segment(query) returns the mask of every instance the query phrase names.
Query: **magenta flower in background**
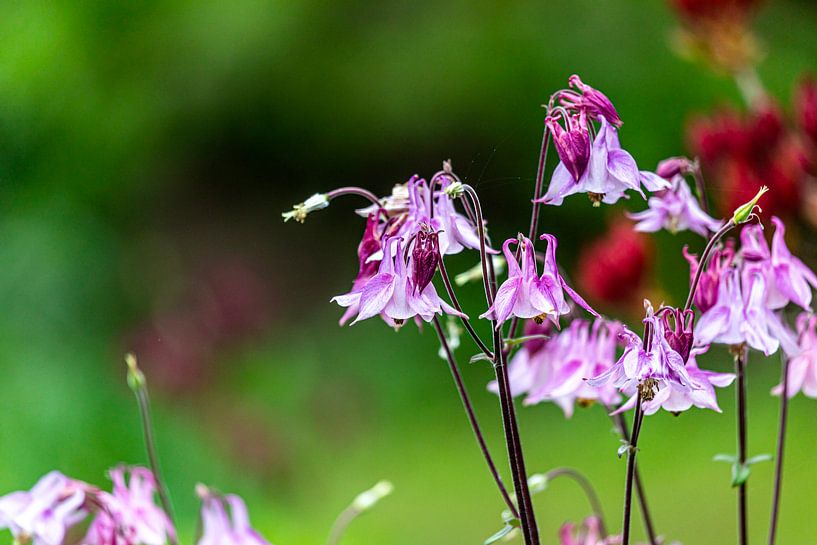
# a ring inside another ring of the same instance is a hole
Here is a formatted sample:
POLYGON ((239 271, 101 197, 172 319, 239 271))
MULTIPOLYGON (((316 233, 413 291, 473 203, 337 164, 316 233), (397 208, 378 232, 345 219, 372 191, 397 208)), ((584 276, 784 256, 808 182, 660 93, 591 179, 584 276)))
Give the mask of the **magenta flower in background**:
POLYGON ((247 508, 243 500, 235 495, 217 496, 201 486, 199 494, 202 498, 201 518, 202 522, 202 536, 197 545, 270 545, 250 524, 247 508))
POLYGON ((86 491, 90 488, 83 483, 75 481, 56 471, 52 471, 41 478, 31 490, 11 493, 0 498, 0 529, 9 529, 17 542, 24 543, 31 539, 33 545, 61 545, 68 529, 83 520, 88 515, 84 507, 86 491))
POLYGON ((791 333, 787 331, 779 316, 766 306, 767 279, 759 270, 753 270, 742 280, 746 283, 742 285, 741 270, 733 266, 728 269, 721 280, 716 304, 701 315, 695 326, 694 334, 696 345, 703 346, 713 343, 725 344, 734 346, 745 343, 768 356, 776 352, 782 343, 787 353, 791 353, 795 348, 796 344, 791 333))
MULTIPOLYGON (((695 358, 706 351, 706 349, 696 349, 692 353, 686 365, 686 370, 693 385, 693 389, 681 388, 665 381, 659 381, 657 385, 657 392, 652 400, 642 402, 642 411, 648 415, 653 414, 662 408, 668 412, 679 413, 687 410, 694 406, 700 408, 721 412, 717 402, 715 387, 723 388, 728 386, 735 380, 735 375, 730 373, 720 373, 699 369, 695 358)), ((628 392, 632 397, 618 409, 616 413, 626 411, 635 407, 637 400, 637 392, 633 390, 628 392)))
POLYGON ((620 336, 627 342, 624 352, 612 368, 587 381, 592 387, 601 387, 609 383, 625 392, 633 391, 646 381, 653 382, 664 382, 680 389, 688 390, 695 388, 685 367, 683 357, 671 347, 664 333, 664 322, 659 316, 651 315, 644 319, 645 325, 651 329, 650 341, 646 347, 641 338, 624 326, 620 336))
MULTIPOLYGON (((721 279, 727 268, 731 265, 735 255, 733 242, 731 239, 726 241, 725 245, 714 250, 705 271, 701 275, 697 289, 694 295, 693 301, 697 309, 703 313, 709 310, 717 301, 721 279)), ((682 250, 684 256, 690 266, 690 285, 697 272, 699 265, 697 256, 688 252, 688 247, 684 246, 682 250)))
POLYGON ((532 318, 539 322, 549 319, 558 326, 559 316, 568 313, 570 309, 565 299, 565 292, 578 304, 593 314, 599 316, 575 291, 570 288, 559 273, 555 255, 557 240, 553 235, 543 234, 540 238, 548 241, 545 257, 544 269, 540 278, 538 274, 533 245, 527 237, 506 240, 503 246, 508 268, 508 277, 498 289, 493 305, 479 317, 495 320, 497 329, 511 316, 526 319, 532 318), (509 246, 515 243, 521 244, 521 263, 517 261, 509 246))
POLYGON ((113 483, 113 493, 101 492, 96 495, 96 499, 100 506, 100 510, 88 529, 83 545, 164 545, 169 540, 175 540, 176 531, 166 513, 153 501, 158 488, 152 473, 147 468, 135 467, 130 469, 130 480, 126 485, 126 467, 118 467, 109 472, 113 483))
MULTIPOLYGON (((797 331, 798 339, 796 351, 789 361, 788 374, 788 384, 787 393, 788 397, 792 397, 801 390, 806 397, 817 398, 817 315, 804 312, 797 317, 797 331)), ((775 395, 780 395, 783 390, 783 385, 779 384, 771 391, 775 395)))
POLYGON ((608 539, 616 540, 614 537, 606 539, 601 538, 600 523, 597 517, 591 516, 584 520, 581 527, 577 529, 574 524, 569 522, 562 525, 559 531, 559 545, 605 545, 615 542, 608 539))
POLYGON ((608 385, 596 388, 587 384, 586 379, 600 374, 606 371, 615 363, 616 339, 620 326, 599 318, 593 323, 579 318, 571 322, 570 326, 551 339, 543 349, 533 358, 535 372, 531 373, 532 377, 527 388, 528 394, 524 402, 527 406, 545 401, 552 401, 561 408, 568 419, 572 416, 575 403, 586 404, 599 401, 607 407, 619 402, 620 397, 615 387, 608 385))
POLYGON ((690 230, 704 237, 708 236, 708 232, 716 232, 720 227, 722 222, 711 217, 703 211, 682 175, 677 175, 672 178, 670 187, 656 193, 648 199, 648 209, 637 213, 627 213, 628 217, 638 222, 635 226, 636 231, 649 232, 654 232, 665 229, 673 233, 686 230, 690 230))
POLYGON ((437 314, 446 313, 459 316, 464 316, 439 298, 433 284, 428 284, 423 291, 415 289, 410 277, 410 268, 405 262, 402 250, 402 241, 397 238, 389 238, 384 244, 385 252, 376 275, 369 279, 361 289, 332 298, 333 301, 344 307, 358 306, 358 314, 352 324, 381 314, 390 325, 400 326, 405 320, 418 316, 428 323, 437 314))
MULTIPOLYGON (((541 372, 542 363, 540 355, 544 352, 547 346, 552 340, 554 325, 550 322, 538 323, 532 320, 526 320, 524 328, 524 336, 535 337, 523 343, 520 349, 515 352, 508 363, 509 384, 512 396, 516 396, 529 391, 534 381, 541 372)), ((488 386, 488 390, 494 393, 498 393, 498 387, 496 381, 491 381, 488 386)))

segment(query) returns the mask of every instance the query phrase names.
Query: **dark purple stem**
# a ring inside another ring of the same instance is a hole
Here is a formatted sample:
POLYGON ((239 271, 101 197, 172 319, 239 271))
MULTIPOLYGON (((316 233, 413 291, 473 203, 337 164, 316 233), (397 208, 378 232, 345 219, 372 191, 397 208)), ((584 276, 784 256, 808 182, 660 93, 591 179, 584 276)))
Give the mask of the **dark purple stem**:
POLYGON ((726 224, 719 229, 708 241, 699 261, 695 276, 691 284, 690 289, 684 308, 685 311, 690 309, 702 274, 718 241, 737 225, 733 221, 729 220, 726 224))
POLYGON ((629 545, 630 541, 630 528, 632 496, 636 464, 637 444, 643 419, 642 404, 642 397, 639 390, 635 408, 635 414, 628 453, 627 473, 625 482, 624 513, 622 535, 622 545, 629 545))
POLYGON ((446 357, 453 378, 471 426, 484 458, 504 500, 514 517, 519 518, 519 514, 500 476, 486 443, 460 372, 454 356, 438 318, 435 316, 433 323, 446 357))
MULTIPOLYGON (((439 260, 439 267, 442 279, 447 292, 455 309, 462 313, 463 309, 458 300, 446 268, 442 256, 439 260)), ((471 324, 469 319, 460 317, 462 323, 466 330, 483 353, 491 359, 495 356, 487 346, 478 335, 471 324)))
MULTIPOLYGON (((737 430, 738 455, 737 462, 741 467, 745 464, 747 453, 747 420, 745 367, 749 349, 744 345, 735 348, 736 386, 737 430)), ((745 480, 738 487, 738 538, 739 545, 748 545, 747 520, 747 484, 745 480)))
POLYGON ((774 545, 776 538, 781 494, 782 490, 782 481, 784 454, 784 449, 786 433, 788 410, 788 385, 789 381, 788 377, 789 361, 785 355, 781 355, 782 359, 782 383, 783 391, 781 395, 781 400, 775 466, 775 476, 770 525, 769 530, 768 545, 774 545))
POLYGON ((326 193, 326 197, 330 201, 338 197, 346 195, 355 195, 360 196, 368 200, 374 204, 380 206, 379 200, 375 194, 365 189, 357 187, 350 186, 348 187, 343 187, 335 189, 326 193))

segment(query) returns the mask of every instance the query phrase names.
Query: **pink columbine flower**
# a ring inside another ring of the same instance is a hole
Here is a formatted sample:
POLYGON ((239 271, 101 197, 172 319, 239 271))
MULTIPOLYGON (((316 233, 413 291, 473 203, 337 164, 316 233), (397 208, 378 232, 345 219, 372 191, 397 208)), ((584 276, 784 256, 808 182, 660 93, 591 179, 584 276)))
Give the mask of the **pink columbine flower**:
POLYGON ((767 285, 766 304, 773 309, 780 309, 791 301, 806 310, 810 310, 813 289, 817 288, 817 275, 799 259, 792 255, 785 242, 785 226, 779 218, 771 217, 775 227, 771 252, 764 236, 762 225, 747 225, 741 233, 741 254, 746 261, 745 274, 750 274, 754 271, 758 271, 766 277, 767 285))
POLYGON ((622 122, 617 112, 610 99, 602 92, 584 83, 577 74, 569 76, 568 82, 570 87, 577 90, 580 94, 573 92, 563 92, 559 94, 562 104, 568 108, 577 109, 586 113, 589 118, 596 120, 604 119, 612 125, 620 127, 622 122))
MULTIPOLYGON (((686 365, 686 370, 694 387, 693 389, 680 388, 666 381, 659 381, 657 385, 657 392, 653 399, 642 403, 642 409, 645 414, 650 415, 662 408, 667 411, 676 414, 687 410, 694 406, 700 408, 722 412, 717 402, 715 387, 723 388, 728 386, 735 380, 735 375, 730 373, 721 373, 700 369, 697 364, 696 357, 706 351, 706 348, 693 351, 686 365)), ((637 392, 633 390, 628 392, 632 397, 615 412, 617 413, 629 410, 635 407, 637 400, 637 392)))
POLYGON ((767 279, 759 270, 754 270, 744 277, 742 283, 740 268, 732 266, 725 273, 721 280, 716 304, 701 315, 695 326, 694 333, 697 344, 702 346, 712 343, 718 343, 736 346, 745 343, 768 356, 776 352, 783 342, 786 353, 791 353, 795 348, 794 340, 777 315, 766 304, 767 279))
POLYGON ((585 169, 577 179, 562 161, 555 169, 547 192, 538 202, 553 205, 560 205, 567 196, 578 193, 587 193, 596 206, 601 202, 612 204, 622 198, 627 190, 633 190, 645 197, 641 187, 642 183, 649 191, 659 191, 669 187, 669 182, 651 173, 647 174, 639 171, 636 162, 630 154, 621 148, 616 130, 605 117, 600 117, 600 126, 591 147, 589 160, 585 169))
POLYGON ((672 178, 670 187, 651 196, 648 201, 648 209, 637 213, 628 213, 628 217, 638 222, 635 226, 636 231, 649 232, 654 232, 665 229, 673 233, 686 230, 690 230, 702 236, 708 236, 708 232, 716 232, 720 227, 722 222, 714 219, 702 210, 697 200, 693 195, 685 179, 681 175, 677 175, 672 178))
POLYGON ((0 498, 0 529, 10 529, 16 542, 24 543, 31 539, 33 545, 61 545, 68 529, 83 520, 88 513, 84 507, 86 491, 89 487, 83 483, 75 481, 56 471, 52 471, 41 478, 31 490, 11 493, 0 498))
POLYGON ((176 532, 168 516, 153 500, 158 488, 153 475, 148 469, 141 467, 130 468, 130 482, 126 484, 126 467, 118 467, 109 472, 113 483, 113 493, 101 492, 96 495, 96 502, 100 505, 100 510, 88 529, 83 545, 164 545, 169 539, 175 540, 176 532))
POLYGON ((532 358, 533 367, 532 378, 527 386, 528 394, 524 402, 527 406, 545 401, 552 401, 561 408, 568 419, 572 416, 575 404, 588 405, 595 401, 599 401, 608 407, 618 402, 620 398, 616 389, 610 385, 595 388, 587 384, 586 379, 600 374, 608 370, 615 363, 616 337, 620 326, 598 318, 592 325, 588 320, 576 319, 571 322, 570 326, 551 339, 541 351, 532 358))
MULTIPOLYGON (((733 242, 730 238, 723 247, 714 250, 705 271, 701 275, 697 289, 694 295, 693 301, 696 307, 700 312, 704 313, 714 306, 718 298, 721 280, 725 272, 731 264, 735 255, 733 242)), ((690 266, 690 284, 696 275, 699 264, 697 256, 688 252, 688 248, 684 245, 683 254, 690 266)))
MULTIPOLYGON (((380 212, 374 212, 368 216, 366 225, 363 236, 357 250, 359 266, 359 270, 352 286, 352 292, 357 292, 361 290, 372 276, 376 274, 380 260, 371 259, 374 254, 380 252, 384 233, 388 228, 389 224, 381 225, 380 212)), ((347 309, 339 320, 340 325, 344 325, 349 319, 357 313, 359 309, 357 304, 352 304, 347 309)))
POLYGON ((271 545, 251 526, 246 505, 240 497, 235 495, 218 496, 203 487, 199 487, 199 494, 202 498, 201 518, 202 522, 202 536, 197 545, 271 545))
MULTIPOLYGON (((554 328, 551 322, 538 323, 532 320, 527 320, 524 327, 524 335, 532 338, 523 343, 520 349, 515 352, 508 363, 509 384, 512 396, 517 396, 528 392, 541 372, 542 362, 541 356, 551 341, 554 328)), ((488 386, 488 390, 494 393, 498 393, 498 387, 496 381, 491 381, 488 386)))
POLYGON ((665 383, 682 390, 689 390, 695 388, 687 371, 682 356, 671 347, 664 333, 664 322, 660 317, 651 313, 644 319, 646 343, 637 335, 624 326, 620 336, 627 343, 624 352, 617 362, 611 368, 588 381, 591 386, 600 387, 609 383, 625 392, 633 391, 637 388, 647 386, 642 392, 645 400, 649 400, 654 385, 665 383))
POLYGON ((553 235, 544 234, 539 238, 548 241, 545 257, 544 269, 541 278, 538 274, 533 245, 527 237, 506 240, 502 247, 508 266, 508 277, 498 289, 493 305, 479 317, 495 320, 497 329, 511 316, 526 319, 532 318, 539 322, 549 319, 558 326, 559 316, 568 313, 570 309, 565 299, 564 292, 568 294, 573 301, 596 316, 599 315, 575 291, 570 288, 559 273, 555 255, 557 240, 553 235), (510 244, 521 243, 521 265, 510 249, 510 244))
POLYGON ((352 324, 381 314, 390 325, 400 326, 405 320, 417 316, 427 322, 431 321, 435 314, 446 313, 459 316, 465 316, 446 303, 438 296, 433 284, 429 283, 422 291, 416 289, 411 279, 411 261, 407 266, 402 249, 402 240, 393 237, 384 242, 383 258, 376 274, 360 289, 331 299, 344 307, 358 306, 358 314, 352 324))
MULTIPOLYGON (((802 391, 805 396, 812 398, 817 398, 817 315, 804 312, 798 316, 797 321, 798 346, 794 356, 789 360, 787 396, 792 397, 798 392, 802 391)), ((779 384, 771 391, 775 395, 780 395, 783 390, 783 385, 779 384)))

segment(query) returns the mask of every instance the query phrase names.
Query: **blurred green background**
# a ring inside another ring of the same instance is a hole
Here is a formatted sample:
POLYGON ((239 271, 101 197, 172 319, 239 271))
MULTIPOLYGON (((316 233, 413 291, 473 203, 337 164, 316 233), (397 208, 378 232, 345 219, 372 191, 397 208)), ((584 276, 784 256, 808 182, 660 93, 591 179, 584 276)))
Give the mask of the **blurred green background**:
MULTIPOLYGON (((335 515, 359 492, 383 477, 394 481, 396 493, 350 528, 346 544, 479 543, 499 528, 501 504, 476 447, 431 330, 393 332, 376 320, 340 330, 330 296, 346 291, 356 271, 355 249, 363 222, 350 213, 355 203, 341 201, 301 225, 281 223, 280 212, 314 192, 356 183, 382 193, 415 172, 429 177, 445 158, 480 191, 497 238, 527 228, 529 199, 541 132, 543 102, 575 72, 611 96, 625 122, 621 139, 643 168, 683 151, 683 126, 690 113, 740 99, 731 80, 677 59, 668 45, 675 18, 663 2, 626 0, 536 1, 240 1, 176 2, 5 2, 0 5, 0 264, 0 490, 27 488, 50 468, 103 485, 105 469, 119 462, 145 463, 136 407, 124 380, 123 352, 135 350, 151 381, 162 461, 185 543, 192 542, 198 508, 192 489, 198 481, 245 496, 255 525, 276 545, 322 544, 335 515)), ((735 450, 731 387, 720 394, 724 415, 699 411, 650 417, 643 430, 640 462, 660 533, 688 544, 726 543, 734 540, 734 498, 727 465, 712 462, 713 454, 735 450)), ((570 422, 551 404, 521 409, 521 426, 531 472, 569 464, 589 474, 602 495, 610 528, 618 528, 625 463, 614 456, 619 443, 600 407, 579 411, 570 422)), ((758 71, 771 92, 787 105, 793 80, 816 65, 817 9, 811 1, 769 1, 755 25, 768 53, 758 71)), ((780 543, 806 542, 814 537, 817 446, 814 401, 798 398, 793 403, 780 543)), ((570 269, 579 244, 603 231, 605 219, 621 214, 622 208, 595 210, 578 198, 544 215, 543 226, 561 238, 560 258, 570 269)), ((750 442, 752 454, 773 451, 777 401, 768 394, 779 373, 778 361, 752 358, 750 372, 750 442)), ((545 544, 555 542, 558 525, 587 515, 586 503, 570 482, 558 482, 536 499, 545 544)), ((494 453, 503 460, 497 399, 484 390, 492 371, 484 364, 463 368, 494 453)), ((658 283, 671 300, 681 297, 688 276, 679 246, 696 238, 658 236, 658 283)), ((772 464, 755 466, 749 500, 754 541, 766 536, 772 464)), ((466 290, 466 308, 479 314, 479 287, 466 290)), ((718 352, 708 365, 726 371, 729 358, 718 352)), ((452 261, 460 269, 476 262, 473 253, 452 261)), ((466 346, 457 352, 462 363, 473 353, 466 346)))

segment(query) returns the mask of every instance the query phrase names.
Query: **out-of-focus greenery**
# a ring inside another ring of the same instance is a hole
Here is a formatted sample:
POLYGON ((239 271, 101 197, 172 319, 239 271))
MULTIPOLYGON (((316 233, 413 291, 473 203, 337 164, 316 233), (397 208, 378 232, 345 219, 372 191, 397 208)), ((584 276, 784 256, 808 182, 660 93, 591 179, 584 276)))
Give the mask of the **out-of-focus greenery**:
MULTIPOLYGON (((674 19, 662 2, 619 0, 384 2, 295 0, 179 2, 5 2, 0 7, 0 367, 0 490, 26 488, 51 468, 103 485, 105 469, 119 462, 145 463, 136 409, 124 382, 122 354, 138 340, 185 367, 168 369, 142 359, 149 374, 172 377, 154 389, 159 449, 186 543, 193 539, 197 505, 192 488, 198 480, 245 496, 257 526, 277 545, 321 544, 334 517, 354 495, 384 477, 395 482, 396 493, 352 526, 346 543, 478 543, 499 528, 501 504, 479 455, 431 333, 407 327, 397 335, 375 321, 340 331, 328 298, 346 289, 356 269, 354 250, 362 225, 343 201, 300 226, 280 223, 279 211, 317 191, 354 182, 382 192, 416 172, 430 176, 444 158, 481 191, 496 234, 525 229, 542 120, 540 104, 574 72, 612 96, 623 119, 622 140, 644 168, 683 151, 682 125, 690 112, 740 100, 730 80, 675 58, 667 43, 674 19), (243 304, 214 313, 212 303, 241 292, 243 304), (230 263, 220 297, 207 275, 230 263)), ((650 417, 643 430, 641 466, 660 533, 687 543, 722 543, 734 539, 733 498, 727 465, 712 462, 712 455, 734 449, 731 389, 720 394, 724 415, 699 411, 650 417)), ((585 471, 600 489, 611 529, 618 524, 624 464, 614 456, 618 443, 601 408, 581 409, 570 422, 549 404, 520 410, 523 438, 532 472, 567 464, 585 471)), ((759 70, 767 87, 786 104, 794 78, 815 67, 817 11, 808 1, 780 1, 763 8, 756 25, 768 53, 759 70)), ((780 543, 800 542, 814 534, 817 444, 813 401, 797 398, 792 413, 780 543)), ((778 375, 778 361, 753 356, 750 366, 750 442, 752 454, 773 451, 777 401, 768 394, 778 375)), ((578 198, 558 210, 548 210, 542 224, 560 237, 562 260, 573 264, 577 245, 603 230, 604 219, 623 210, 593 210, 578 198)), ((571 484, 557 482, 536 500, 545 542, 552 542, 560 523, 587 515, 585 503, 571 484)), ((503 459, 496 399, 484 390, 492 372, 482 364, 463 368, 496 457, 503 459)), ((687 270, 672 236, 660 235, 658 275, 672 298, 683 292, 687 270)), ((771 463, 754 468, 750 493, 753 540, 761 539, 767 526, 771 463)), ((477 287, 465 298, 472 314, 480 313, 477 287)), ((728 369, 726 354, 716 353, 715 366, 728 369)), ((465 347, 457 353, 464 363, 472 353, 465 347)))

